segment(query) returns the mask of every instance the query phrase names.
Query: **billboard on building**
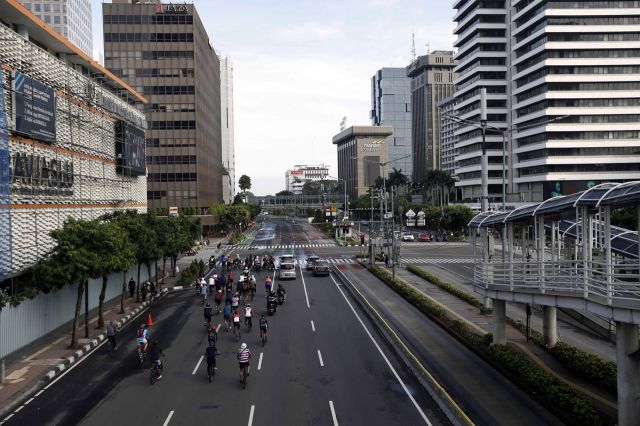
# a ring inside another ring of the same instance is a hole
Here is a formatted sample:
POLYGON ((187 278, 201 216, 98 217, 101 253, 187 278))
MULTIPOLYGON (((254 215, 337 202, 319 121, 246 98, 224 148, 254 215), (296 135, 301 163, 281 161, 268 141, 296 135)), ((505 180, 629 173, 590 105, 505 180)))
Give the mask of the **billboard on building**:
POLYGON ((145 135, 144 130, 138 128, 121 120, 116 123, 116 142, 117 172, 129 176, 140 176, 146 174, 145 159, 145 135))
POLYGON ((27 137, 49 143, 55 142, 56 138, 56 115, 55 92, 52 88, 18 71, 13 71, 13 120, 15 124, 15 131, 27 137))

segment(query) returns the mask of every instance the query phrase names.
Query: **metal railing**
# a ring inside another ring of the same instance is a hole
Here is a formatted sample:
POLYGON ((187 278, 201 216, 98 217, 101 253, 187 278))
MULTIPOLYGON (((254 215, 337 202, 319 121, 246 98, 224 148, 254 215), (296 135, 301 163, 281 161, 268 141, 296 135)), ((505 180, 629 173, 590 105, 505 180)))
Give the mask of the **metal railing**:
POLYGON ((617 263, 610 264, 600 261, 568 260, 555 260, 551 261, 476 263, 474 267, 474 285, 480 289, 489 290, 546 294, 582 298, 605 305, 621 305, 635 309, 640 309, 640 263, 617 263))

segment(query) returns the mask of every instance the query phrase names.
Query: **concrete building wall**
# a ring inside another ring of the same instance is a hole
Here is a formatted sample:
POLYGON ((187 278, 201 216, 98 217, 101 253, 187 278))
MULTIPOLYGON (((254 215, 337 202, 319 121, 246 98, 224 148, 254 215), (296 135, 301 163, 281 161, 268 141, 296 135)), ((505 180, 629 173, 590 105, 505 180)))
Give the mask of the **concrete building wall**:
POLYGON ((230 57, 219 55, 220 65, 221 99, 221 117, 222 143, 221 147, 222 151, 222 164, 229 174, 229 179, 232 184, 225 184, 226 189, 223 193, 223 198, 227 204, 232 203, 235 195, 235 156, 234 133, 234 106, 233 83, 233 64, 230 57))

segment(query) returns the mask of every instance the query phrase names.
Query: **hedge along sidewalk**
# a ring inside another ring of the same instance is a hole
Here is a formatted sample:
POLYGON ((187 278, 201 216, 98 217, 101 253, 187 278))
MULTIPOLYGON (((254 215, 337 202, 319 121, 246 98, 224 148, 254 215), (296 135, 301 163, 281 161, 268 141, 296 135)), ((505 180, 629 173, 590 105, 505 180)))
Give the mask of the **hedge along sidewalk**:
MULTIPOLYGON (((615 395, 617 391, 616 382, 616 363, 603 359, 594 354, 585 351, 567 343, 559 342, 554 348, 547 348, 541 333, 531 329, 531 341, 555 357, 560 364, 581 379, 605 391, 606 393, 597 392, 597 389, 584 389, 584 383, 580 387, 582 392, 596 393, 596 395, 589 395, 597 400, 603 397, 602 403, 611 405, 615 403, 615 395)), ((458 297, 471 305, 479 308, 483 305, 475 296, 448 283, 441 280, 436 276, 415 265, 408 265, 407 270, 413 273, 427 282, 436 286, 458 297)), ((525 327, 524 322, 507 317, 508 324, 525 335, 525 327)), ((540 364, 542 360, 528 350, 530 356, 540 364)), ((555 368, 556 375, 563 376, 563 372, 555 368)))
MULTIPOLYGON (((486 333, 479 327, 470 327, 467 321, 459 321, 458 314, 453 312, 448 305, 444 306, 422 291, 397 276, 393 279, 390 272, 381 267, 373 266, 370 271, 421 311, 436 321, 496 368, 512 381, 528 392, 531 396, 565 422, 572 425, 612 425, 615 414, 605 413, 596 409, 591 401, 584 397, 564 381, 532 361, 521 352, 510 345, 488 345, 491 341, 491 333, 486 333)), ((507 328, 507 335, 519 332, 507 328)))

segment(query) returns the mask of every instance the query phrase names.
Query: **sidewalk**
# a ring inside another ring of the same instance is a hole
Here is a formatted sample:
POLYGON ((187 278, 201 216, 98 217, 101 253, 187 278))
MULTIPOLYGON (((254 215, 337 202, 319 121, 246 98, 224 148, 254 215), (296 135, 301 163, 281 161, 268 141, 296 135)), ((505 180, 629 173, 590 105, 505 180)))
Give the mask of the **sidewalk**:
MULTIPOLYGON (((561 379, 591 399, 603 411, 615 418, 617 414, 617 406, 616 397, 576 376, 568 370, 551 354, 533 342, 527 342, 525 336, 517 329, 507 324, 506 334, 508 342, 516 346, 533 361, 549 372, 553 373, 561 379)), ((480 314, 479 309, 465 302, 448 292, 403 268, 396 268, 396 275, 437 301, 453 312, 481 330, 485 333, 493 332, 493 324, 492 315, 480 314)), ((613 359, 615 359, 615 346, 608 342, 599 339, 578 329, 566 326, 559 335, 563 341, 574 345, 582 349, 599 355, 603 353, 607 354, 613 349, 613 359), (593 351, 594 346, 601 349, 593 351)), ((524 321, 524 310, 516 305, 508 304, 507 315, 515 320, 519 319, 524 321)), ((533 329, 542 332, 542 318, 538 316, 532 316, 531 324, 533 329)), ((472 293, 468 287, 449 281, 450 283, 463 290, 472 293)), ((439 271, 435 271, 437 275, 441 275, 439 271)))
MULTIPOLYGON (((81 322, 78 333, 79 338, 78 349, 69 349, 69 343, 71 339, 71 325, 58 333, 52 333, 51 337, 35 347, 28 348, 5 364, 5 380, 0 386, 0 419, 15 409, 38 390, 45 386, 60 374, 105 340, 104 329, 95 329, 98 319, 97 310, 90 312, 89 337, 85 338, 84 316, 81 312, 81 322)), ((148 302, 140 303, 135 303, 135 296, 129 299, 128 294, 124 304, 124 314, 120 314, 120 297, 105 303, 104 310, 105 325, 112 319, 116 322, 119 329, 125 324, 137 319, 141 323, 147 320, 145 313, 148 307, 148 302)), ((210 239, 210 244, 204 247, 194 256, 183 256, 176 261, 181 272, 195 259, 201 259, 206 262, 211 255, 216 255, 220 253, 216 246, 223 238, 210 239)), ((173 278, 169 266, 166 271, 167 275, 161 287, 164 291, 162 297, 166 296, 168 289, 173 289, 178 280, 179 275, 173 278)), ((161 273, 162 264, 158 264, 158 268, 161 273)))

